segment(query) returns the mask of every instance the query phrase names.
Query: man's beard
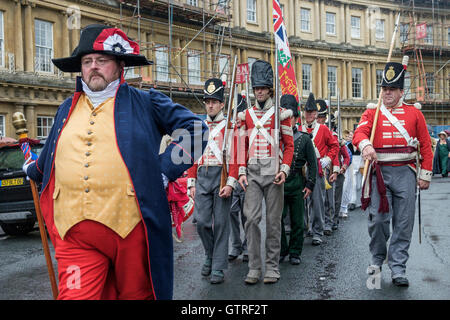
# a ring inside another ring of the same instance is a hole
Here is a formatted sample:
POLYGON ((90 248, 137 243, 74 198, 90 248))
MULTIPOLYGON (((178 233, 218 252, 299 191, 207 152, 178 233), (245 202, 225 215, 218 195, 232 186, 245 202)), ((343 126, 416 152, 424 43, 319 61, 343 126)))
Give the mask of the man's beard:
POLYGON ((102 91, 107 88, 108 85, 115 80, 118 79, 119 75, 113 79, 114 80, 108 82, 108 80, 101 74, 95 71, 93 71, 87 78, 86 80, 83 79, 88 87, 91 91, 96 92, 102 91), (104 80, 101 80, 97 79, 95 81, 91 81, 94 76, 97 76, 104 80))

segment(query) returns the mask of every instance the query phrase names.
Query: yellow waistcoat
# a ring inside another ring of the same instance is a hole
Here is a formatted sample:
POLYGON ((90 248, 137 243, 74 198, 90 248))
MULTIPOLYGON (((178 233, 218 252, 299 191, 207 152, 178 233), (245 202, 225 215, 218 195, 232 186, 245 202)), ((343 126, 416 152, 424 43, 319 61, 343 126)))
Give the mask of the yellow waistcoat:
POLYGON ((117 146, 114 124, 114 99, 110 98, 94 109, 88 98, 82 93, 59 139, 55 157, 55 188, 53 196, 54 204, 54 221, 59 234, 63 240, 68 230, 77 223, 87 219, 99 222, 112 229, 124 239, 141 220, 130 176, 117 146))

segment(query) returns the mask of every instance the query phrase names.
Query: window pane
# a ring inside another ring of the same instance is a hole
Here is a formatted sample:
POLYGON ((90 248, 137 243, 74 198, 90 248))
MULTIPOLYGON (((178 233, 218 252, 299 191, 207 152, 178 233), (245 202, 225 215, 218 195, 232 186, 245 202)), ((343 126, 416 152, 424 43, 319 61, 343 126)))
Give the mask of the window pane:
POLYGON ((3 22, 3 11, 0 11, 0 66, 4 66, 5 65, 4 56, 4 45, 3 22))
POLYGON ((188 80, 190 84, 202 84, 201 80, 201 76, 200 74, 201 72, 200 55, 198 52, 194 51, 190 51, 188 55, 188 80))
POLYGON ((54 118, 52 117, 44 117, 38 116, 37 119, 37 138, 41 139, 44 138, 48 137, 49 134, 52 126, 53 126, 54 118))
POLYGON ((53 70, 53 65, 51 61, 53 57, 53 27, 52 23, 36 19, 35 22, 35 44, 36 48, 35 65, 35 71, 52 72, 53 70))
POLYGON ((377 96, 379 96, 381 90, 382 76, 383 70, 381 70, 377 69, 376 72, 376 80, 377 92, 377 96))
POLYGON ((384 20, 376 20, 376 39, 379 40, 383 40, 384 38, 384 20))
POLYGON ((331 13, 327 12, 326 15, 326 33, 329 34, 336 34, 335 19, 335 13, 331 13))
POLYGON ((331 96, 335 97, 336 96, 337 80, 337 67, 333 66, 328 66, 328 92, 331 96))
POLYGON ((352 97, 357 98, 362 98, 362 69, 358 68, 352 68, 352 97))
POLYGON ((311 90, 311 79, 312 81, 311 72, 311 65, 309 64, 303 64, 302 67, 302 85, 303 95, 309 95, 309 94, 311 90))
POLYGON ((352 16, 351 19, 351 37, 354 38, 360 38, 360 18, 358 17, 352 16))
POLYGON ((252 22, 256 22, 256 0, 247 0, 247 20, 252 22))
POLYGON ((168 82, 169 77, 168 72, 168 51, 167 47, 157 45, 155 50, 156 66, 156 79, 157 81, 161 81, 168 82))
POLYGON ((6 136, 5 129, 5 117, 6 116, 0 115, 0 136, 4 137, 6 136))
POLYGON ((310 11, 309 9, 301 8, 300 14, 301 18, 301 31, 309 32, 310 30, 310 11))

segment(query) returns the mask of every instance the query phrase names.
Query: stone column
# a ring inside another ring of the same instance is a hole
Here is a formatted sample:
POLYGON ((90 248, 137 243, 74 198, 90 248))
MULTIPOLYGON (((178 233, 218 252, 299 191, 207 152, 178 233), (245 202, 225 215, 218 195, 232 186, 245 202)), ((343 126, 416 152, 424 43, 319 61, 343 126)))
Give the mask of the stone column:
POLYGON ((300 100, 302 95, 301 89, 302 91, 302 56, 298 55, 295 55, 295 73, 297 77, 297 85, 299 97, 300 100))
POLYGON ((345 5, 345 30, 346 28, 345 37, 346 35, 345 43, 350 44, 351 40, 351 19, 350 15, 349 4, 345 4, 344 7, 345 5))
MULTIPOLYGON (((273 21, 267 19, 268 15, 268 10, 269 12, 268 6, 268 2, 266 1, 260 1, 261 5, 261 12, 262 20, 261 18, 262 30, 264 32, 270 32, 271 30, 269 26, 270 25, 269 21, 273 21)), ((245 2, 244 0, 243 2, 245 2)))
POLYGON ((295 35, 295 17, 294 4, 294 0, 289 0, 289 3, 287 8, 289 20, 288 21, 288 27, 287 25, 288 32, 288 36, 292 36, 295 35))
POLYGON ((22 21, 21 4, 21 0, 15 0, 14 21, 14 36, 15 40, 14 42, 15 46, 15 50, 14 54, 15 56, 15 67, 16 71, 23 71, 24 69, 23 43, 22 28, 22 21))
POLYGON ((246 28, 247 24, 247 8, 246 6, 247 2, 245 1, 239 1, 240 7, 240 27, 242 28, 246 28))
POLYGON ((370 62, 366 62, 366 81, 364 93, 365 97, 362 97, 366 100, 372 100, 372 89, 371 76, 372 72, 371 70, 371 66, 370 62))
POLYGON ((313 90, 314 86, 313 85, 312 91, 316 93, 315 96, 316 99, 323 98, 322 93, 322 79, 321 64, 321 60, 320 58, 316 58, 316 70, 315 74, 317 75, 317 79, 315 79, 315 88, 317 89, 313 90))
POLYGON ((346 61, 344 60, 342 60, 341 65, 341 89, 340 94, 341 92, 341 100, 347 100, 348 98, 347 92, 348 94, 347 87, 347 72, 346 61))
POLYGON ((340 5, 340 12, 336 19, 339 21, 336 21, 338 25, 337 27, 339 31, 339 39, 341 43, 345 43, 346 41, 346 31, 348 27, 346 18, 345 9, 345 5, 346 4, 342 3, 340 5))
POLYGON ((315 24, 318 26, 320 26, 320 39, 321 41, 325 41, 326 37, 326 18, 324 2, 325 1, 321 0, 319 5, 318 20, 319 21, 315 24))
POLYGON ((36 5, 28 1, 25 6, 25 21, 24 25, 25 37, 25 71, 33 72, 35 68, 34 66, 35 62, 34 63, 33 45, 36 41, 33 41, 32 34, 34 26, 31 13, 32 7, 36 5))
POLYGON ((37 134, 36 126, 37 128, 35 113, 35 106, 33 105, 27 105, 25 108, 25 117, 27 120, 27 125, 28 133, 29 137, 34 138, 36 138, 37 134))
POLYGON ((328 76, 327 78, 328 72, 327 74, 328 69, 327 58, 323 58, 325 59, 322 59, 322 95, 324 99, 328 99, 329 92, 328 91, 328 76))
POLYGON ((376 63, 372 63, 372 69, 371 67, 372 73, 371 72, 372 82, 372 86, 371 90, 372 94, 372 100, 376 100, 378 99, 377 88, 376 71, 376 63))
POLYGON ((239 27, 240 25, 240 1, 238 0, 233 0, 232 3, 233 17, 232 22, 233 20, 233 26, 235 27, 239 27))
POLYGON ((294 19, 293 24, 294 30, 294 34, 297 38, 299 36, 300 22, 300 14, 299 1, 295 0, 297 1, 294 1, 294 6, 291 10, 295 11, 294 12, 294 19))
POLYGON ((365 33, 363 34, 364 38, 364 45, 366 46, 371 45, 371 32, 372 28, 371 23, 371 18, 369 10, 369 8, 366 8, 365 13, 365 33))
POLYGON ((347 97, 349 100, 353 99, 352 92, 352 63, 351 61, 347 61, 347 97))
POLYGON ((213 76, 213 72, 212 53, 212 46, 211 42, 208 42, 206 45, 205 60, 206 58, 206 78, 209 78, 213 76))
POLYGON ((317 27, 313 27, 314 33, 314 38, 316 41, 320 41, 321 35, 321 25, 319 7, 319 0, 318 0, 314 2, 314 19, 312 22, 313 25, 317 27))

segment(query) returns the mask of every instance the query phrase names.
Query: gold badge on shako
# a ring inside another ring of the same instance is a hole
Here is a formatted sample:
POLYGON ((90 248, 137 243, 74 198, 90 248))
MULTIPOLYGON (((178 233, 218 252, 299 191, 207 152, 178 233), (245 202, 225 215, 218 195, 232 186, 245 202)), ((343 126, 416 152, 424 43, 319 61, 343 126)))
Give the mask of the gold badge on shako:
POLYGON ((211 94, 212 93, 216 90, 216 88, 214 84, 214 82, 210 82, 210 83, 207 88, 207 92, 211 94))
POLYGON ((395 76, 395 71, 393 70, 393 66, 390 66, 388 71, 386 73, 386 79, 388 80, 392 80, 395 76))

